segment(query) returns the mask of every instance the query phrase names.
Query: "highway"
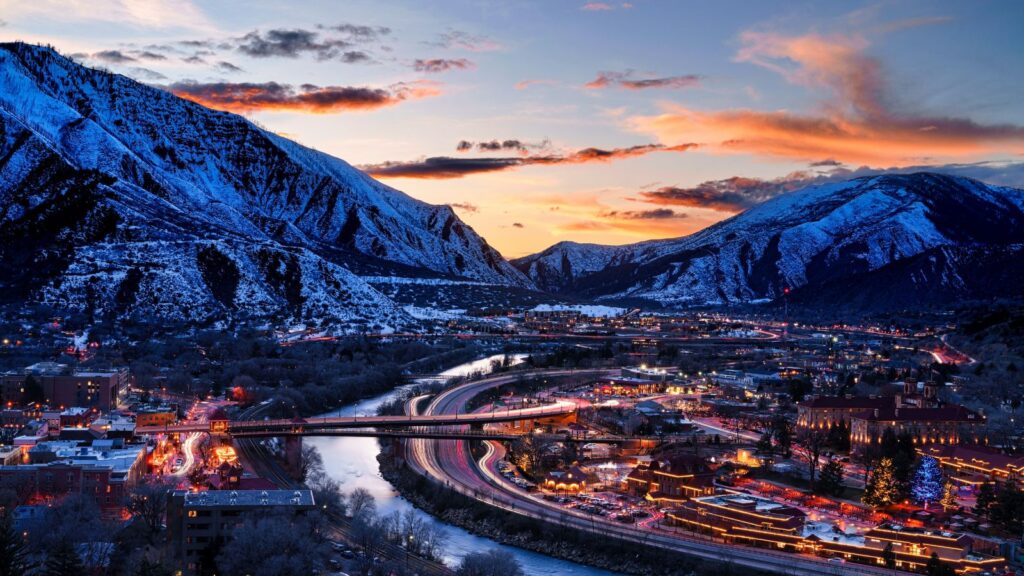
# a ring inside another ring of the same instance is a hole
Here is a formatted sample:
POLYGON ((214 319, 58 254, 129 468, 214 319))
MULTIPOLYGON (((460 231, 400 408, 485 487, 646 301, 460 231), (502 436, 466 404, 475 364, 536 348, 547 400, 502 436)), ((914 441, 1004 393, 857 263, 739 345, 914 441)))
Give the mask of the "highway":
MULTIPOLYGON (((492 446, 483 458, 483 467, 471 456, 468 440, 437 440, 413 439, 406 442, 406 459, 413 470, 477 501, 523 516, 637 544, 671 550, 713 561, 726 561, 749 568, 797 576, 824 575, 848 575, 892 576, 900 572, 873 566, 849 563, 839 564, 817 557, 727 544, 702 535, 659 529, 637 528, 602 519, 530 495, 492 472, 489 465, 496 460, 499 448, 492 446)), ((422 411, 422 415, 453 414, 465 410, 470 399, 486 390, 513 382, 517 375, 502 375, 462 385, 440 393, 422 411)), ((557 370, 544 373, 548 377, 579 375, 583 372, 557 370)))

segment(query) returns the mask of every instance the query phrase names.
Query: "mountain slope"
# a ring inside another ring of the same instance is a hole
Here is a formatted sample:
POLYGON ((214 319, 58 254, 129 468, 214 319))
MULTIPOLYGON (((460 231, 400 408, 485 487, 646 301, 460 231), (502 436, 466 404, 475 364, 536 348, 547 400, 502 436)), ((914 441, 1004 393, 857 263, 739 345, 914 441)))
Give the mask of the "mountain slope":
MULTIPOLYGON (((74 308, 92 306, 88 293, 118 293, 112 287, 130 277, 141 306, 174 316, 195 317, 235 308, 259 314, 275 306, 302 318, 323 311, 344 319, 363 304, 382 310, 381 319, 390 316, 390 302, 350 272, 453 275, 503 285, 528 287, 533 284, 446 207, 425 204, 376 181, 342 161, 267 132, 236 115, 214 111, 119 75, 80 66, 47 48, 16 43, 0 45, 0 236, 9 241, 0 247, 0 263, 8 296, 37 299, 74 308), (233 298, 218 297, 209 266, 225 268, 239 281, 233 298), (174 302, 193 302, 198 309, 179 308, 174 302)), ((101 298, 97 305, 108 308, 118 304, 101 298)))
MULTIPOLYGON (((819 289, 859 281, 862 291, 871 287, 870 278, 892 282, 913 275, 906 261, 926 254, 939 259, 944 265, 918 267, 919 282, 901 283, 910 293, 907 300, 981 294, 989 296, 1000 290, 980 285, 977 275, 987 262, 996 267, 1001 256, 1024 242, 1024 191, 992 186, 974 180, 927 173, 904 175, 885 175, 808 188, 781 196, 690 236, 617 247, 559 244, 545 251, 512 262, 542 286, 566 294, 603 298, 645 298, 668 306, 736 304, 776 299, 787 286, 796 290, 794 297, 806 298, 819 289), (976 274, 966 278, 957 271, 968 265, 976 274), (963 256, 968 252, 977 253, 976 261, 963 256)), ((1003 284, 1001 291, 1007 294, 1013 287, 1003 284)))

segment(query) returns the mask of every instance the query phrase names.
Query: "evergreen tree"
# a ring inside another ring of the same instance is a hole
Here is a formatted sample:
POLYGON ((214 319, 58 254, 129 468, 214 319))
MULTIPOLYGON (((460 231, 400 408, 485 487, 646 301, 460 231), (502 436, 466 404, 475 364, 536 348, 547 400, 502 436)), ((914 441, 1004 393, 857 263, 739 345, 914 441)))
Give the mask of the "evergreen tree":
POLYGON ((929 576, 956 576, 955 569, 947 563, 941 561, 936 552, 933 552, 926 566, 926 574, 929 576))
POLYGON ((79 576, 85 573, 85 569, 73 543, 67 540, 63 540, 49 552, 44 565, 43 576, 79 576))
POLYGON ((42 386, 34 375, 31 374, 27 375, 23 384, 24 393, 23 394, 23 399, 26 404, 38 403, 42 403, 46 402, 45 392, 42 386))
POLYGON ((925 456, 919 462, 911 486, 911 494, 916 502, 926 504, 940 501, 943 497, 943 477, 937 461, 933 458, 925 456))
POLYGON ((958 489, 952 481, 947 481, 945 485, 942 497, 941 504, 945 510, 954 510, 959 507, 958 496, 958 489))
POLYGON ((1016 478, 1011 477, 1006 480, 996 495, 994 503, 990 509, 992 521, 1004 529, 1014 534, 1020 534, 1024 527, 1024 495, 1019 486, 1016 478))
POLYGON ((844 466, 839 460, 830 458, 821 471, 818 486, 820 492, 834 496, 840 496, 844 490, 843 482, 844 472, 844 466))
POLYGON ((135 571, 134 576, 171 576, 172 574, 171 570, 155 562, 152 563, 144 558, 135 571))
POLYGON ((995 501, 995 492, 992 483, 985 482, 981 485, 977 494, 976 503, 973 510, 976 515, 986 518, 990 517, 991 508, 995 501))
POLYGON ((882 558, 884 563, 886 567, 890 569, 894 569, 895 567, 896 558, 892 543, 893 542, 888 542, 885 547, 882 553, 882 558))
POLYGON ((894 464, 891 458, 884 457, 872 473, 866 486, 862 500, 867 504, 877 507, 885 507, 891 505, 899 499, 899 488, 894 473, 894 464))
POLYGON ((10 516, 5 514, 0 519, 0 575, 23 576, 27 573, 28 568, 27 561, 27 551, 23 539, 14 529, 10 516))
POLYGON ((773 436, 774 440, 780 454, 785 458, 791 457, 792 453, 792 426, 788 419, 784 416, 779 415, 772 421, 773 436))

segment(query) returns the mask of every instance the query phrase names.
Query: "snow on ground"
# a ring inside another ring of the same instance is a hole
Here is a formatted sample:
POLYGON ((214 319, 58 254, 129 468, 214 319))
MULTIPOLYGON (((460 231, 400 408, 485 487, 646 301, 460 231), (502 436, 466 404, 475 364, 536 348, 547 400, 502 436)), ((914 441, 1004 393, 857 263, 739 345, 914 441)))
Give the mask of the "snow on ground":
POLYGON ((626 312, 626 309, 604 305, 584 305, 540 304, 531 310, 537 312, 570 311, 577 311, 584 315, 592 317, 610 317, 622 315, 626 312))

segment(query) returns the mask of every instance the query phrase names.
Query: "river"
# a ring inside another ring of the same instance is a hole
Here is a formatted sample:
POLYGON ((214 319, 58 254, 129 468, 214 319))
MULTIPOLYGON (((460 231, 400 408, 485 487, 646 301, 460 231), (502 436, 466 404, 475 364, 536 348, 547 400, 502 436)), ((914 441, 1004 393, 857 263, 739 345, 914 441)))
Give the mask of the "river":
MULTIPOLYGON (((412 510, 426 522, 443 525, 448 538, 445 548, 446 562, 453 567, 466 553, 500 547, 514 555, 527 575, 612 576, 616 573, 590 567, 501 544, 491 539, 475 535, 458 527, 442 523, 434 517, 415 508, 396 491, 392 485, 381 476, 377 459, 379 448, 376 438, 311 437, 304 440, 318 449, 323 457, 326 472, 341 484, 342 491, 347 493, 356 488, 365 488, 375 497, 378 510, 382 515, 412 510)), ((375 415, 379 406, 403 392, 403 387, 393 391, 337 410, 327 415, 375 415)), ((460 365, 441 374, 450 377, 490 370, 492 359, 501 359, 502 354, 460 365)))

